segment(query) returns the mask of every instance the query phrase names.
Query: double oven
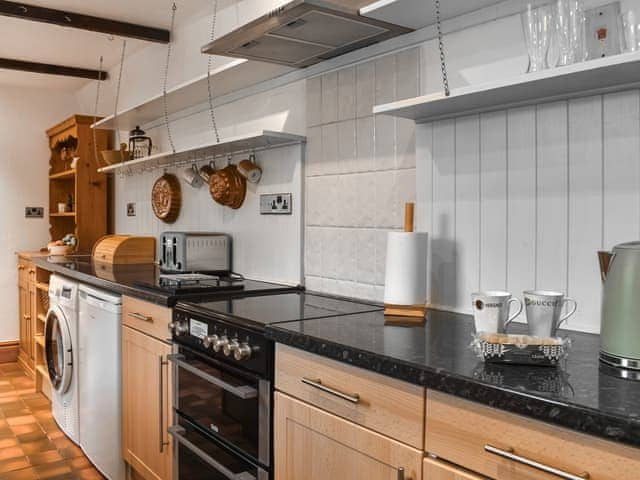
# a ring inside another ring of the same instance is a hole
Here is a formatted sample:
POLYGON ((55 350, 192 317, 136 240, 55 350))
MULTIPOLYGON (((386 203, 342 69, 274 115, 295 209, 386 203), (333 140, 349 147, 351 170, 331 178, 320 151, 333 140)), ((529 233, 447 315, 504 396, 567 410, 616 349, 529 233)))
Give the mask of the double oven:
POLYGON ((176 311, 174 318, 174 352, 169 358, 172 366, 174 405, 174 425, 168 429, 174 440, 175 480, 267 480, 271 479, 272 378, 268 371, 270 367, 267 357, 272 354, 272 348, 264 338, 253 340, 254 335, 223 323, 200 321, 190 314, 176 311), (248 359, 235 354, 234 347, 242 344, 252 349, 248 359))

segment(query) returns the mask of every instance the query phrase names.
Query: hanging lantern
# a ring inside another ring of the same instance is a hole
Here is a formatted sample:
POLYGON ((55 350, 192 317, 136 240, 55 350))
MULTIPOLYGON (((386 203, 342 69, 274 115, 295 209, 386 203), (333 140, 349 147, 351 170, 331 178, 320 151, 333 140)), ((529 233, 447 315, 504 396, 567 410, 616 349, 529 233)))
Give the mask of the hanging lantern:
POLYGON ((129 150, 132 159, 137 159, 145 157, 151 155, 152 145, 152 141, 150 137, 145 136, 145 132, 137 125, 136 128, 130 132, 129 143, 129 150))

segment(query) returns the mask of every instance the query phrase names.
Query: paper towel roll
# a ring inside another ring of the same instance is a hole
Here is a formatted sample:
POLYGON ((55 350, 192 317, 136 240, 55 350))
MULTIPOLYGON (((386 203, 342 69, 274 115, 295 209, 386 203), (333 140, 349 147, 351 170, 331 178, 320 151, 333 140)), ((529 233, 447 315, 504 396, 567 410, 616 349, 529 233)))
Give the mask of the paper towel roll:
POLYGON ((428 238, 427 233, 419 232, 388 232, 387 244, 384 304, 404 306, 421 305, 426 304, 426 287, 427 252, 428 238))

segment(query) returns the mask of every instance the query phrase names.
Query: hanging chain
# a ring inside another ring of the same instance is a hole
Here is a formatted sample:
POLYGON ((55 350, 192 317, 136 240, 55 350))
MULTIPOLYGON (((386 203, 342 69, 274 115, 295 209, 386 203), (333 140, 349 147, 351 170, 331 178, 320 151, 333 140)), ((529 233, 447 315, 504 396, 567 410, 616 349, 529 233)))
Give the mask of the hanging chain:
MULTIPOLYGON (((220 139, 218 130, 217 125, 214 107, 213 98, 211 79, 211 69, 212 65, 213 55, 208 55, 207 77, 208 97, 209 103, 211 120, 217 143, 220 143, 220 139)), ((213 13, 210 36, 211 43, 215 38, 215 31, 217 16, 217 12, 218 0, 214 0, 213 5, 213 13)))
MULTIPOLYGON (((117 112, 121 87, 121 83, 124 64, 125 56, 127 41, 123 40, 122 48, 121 53, 119 73, 117 83, 115 99, 114 110, 114 126, 116 131, 117 139, 117 150, 120 150, 121 141, 120 132, 118 125, 118 112, 117 112)), ((124 162, 124 158, 122 158, 122 162, 124 162)))
POLYGON ((440 0, 435 0, 435 7, 436 21, 438 40, 438 45, 440 57, 442 75, 442 79, 444 90, 445 96, 450 96, 450 91, 446 63, 444 48, 442 28, 441 19, 441 9, 440 0))
POLYGON ((99 65, 99 70, 97 82, 93 121, 92 132, 93 137, 94 157, 94 161, 100 165, 100 160, 98 155, 96 127, 98 110, 99 105, 100 91, 101 83, 104 78, 103 67, 103 56, 100 56, 99 65))
POLYGON ((172 49, 173 39, 173 32, 177 7, 175 1, 172 6, 172 11, 170 29, 170 40, 167 46, 167 53, 164 73, 163 90, 163 97, 164 117, 168 140, 174 154, 176 150, 170 126, 169 117, 167 97, 167 88, 169 71, 169 67, 172 49))

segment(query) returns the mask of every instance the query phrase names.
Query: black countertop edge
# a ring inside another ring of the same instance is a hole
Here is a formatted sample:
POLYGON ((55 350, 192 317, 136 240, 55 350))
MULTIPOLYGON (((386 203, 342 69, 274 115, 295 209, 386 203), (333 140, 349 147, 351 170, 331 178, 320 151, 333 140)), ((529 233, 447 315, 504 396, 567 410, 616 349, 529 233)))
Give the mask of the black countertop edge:
POLYGON ((482 404, 511 413, 522 415, 554 425, 635 447, 640 447, 640 420, 613 415, 589 408, 513 390, 506 389, 491 385, 472 378, 455 375, 442 369, 432 369, 382 355, 369 352, 286 330, 276 324, 267 326, 266 336, 275 342, 280 343, 377 373, 482 404))

